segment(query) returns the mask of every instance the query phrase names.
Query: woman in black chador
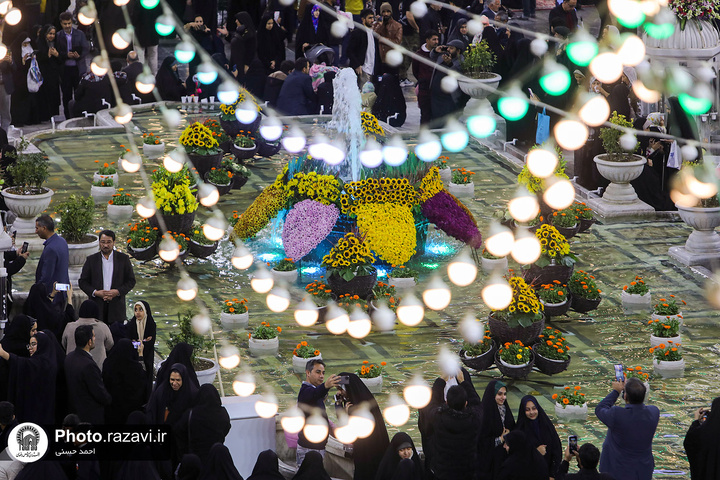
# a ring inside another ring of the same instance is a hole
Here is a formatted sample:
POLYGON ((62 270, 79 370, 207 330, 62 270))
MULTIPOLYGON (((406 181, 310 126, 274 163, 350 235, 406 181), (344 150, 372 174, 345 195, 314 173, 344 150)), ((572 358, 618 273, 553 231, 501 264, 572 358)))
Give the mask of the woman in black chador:
POLYGON ((379 466, 375 480, 395 480, 400 478, 418 480, 423 480, 424 476, 424 470, 419 456, 411 438, 406 432, 399 432, 392 439, 379 466))
POLYGON ((482 480, 494 479, 507 456, 504 446, 505 435, 515 428, 515 420, 506 399, 507 393, 507 386, 499 380, 492 380, 487 386, 483 395, 481 406, 482 421, 478 441, 478 477, 482 480))
POLYGON ((562 447, 561 442, 554 425, 542 408, 534 396, 528 395, 521 399, 518 415, 516 430, 521 431, 526 435, 527 440, 531 447, 537 449, 543 456, 547 464, 547 472, 550 477, 554 477, 562 459, 562 447))
POLYGON ((684 445, 690 466, 691 480, 717 480, 720 476, 720 444, 718 440, 720 436, 720 396, 713 400, 710 411, 701 408, 695 412, 695 418, 686 434, 684 445))

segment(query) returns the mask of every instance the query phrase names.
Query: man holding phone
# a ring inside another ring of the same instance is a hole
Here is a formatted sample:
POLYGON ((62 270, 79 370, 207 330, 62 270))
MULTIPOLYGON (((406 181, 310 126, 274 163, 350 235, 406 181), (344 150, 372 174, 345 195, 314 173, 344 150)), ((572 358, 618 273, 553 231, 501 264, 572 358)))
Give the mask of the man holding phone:
POLYGON ((579 449, 577 446, 577 437, 573 435, 569 440, 575 439, 574 450, 570 444, 565 450, 563 463, 561 462, 558 472, 556 473, 555 480, 616 480, 609 474, 597 472, 597 467, 600 457, 600 452, 597 447, 590 443, 583 444, 579 449), (577 464, 579 469, 578 473, 568 474, 569 468, 569 463, 573 457, 577 457, 577 464))

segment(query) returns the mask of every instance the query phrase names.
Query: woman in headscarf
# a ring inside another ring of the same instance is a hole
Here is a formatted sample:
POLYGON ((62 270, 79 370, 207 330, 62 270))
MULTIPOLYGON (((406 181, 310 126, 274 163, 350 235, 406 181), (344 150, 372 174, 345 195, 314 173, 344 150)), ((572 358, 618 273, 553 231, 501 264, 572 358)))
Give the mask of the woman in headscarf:
POLYGON ((720 396, 713 400, 710 411, 700 408, 694 414, 694 420, 688 430, 683 444, 686 451, 690 466, 691 480, 715 480, 720 478, 720 444, 717 440, 720 436, 720 396))
POLYGON ((198 480, 243 480, 243 478, 237 470, 235 466, 231 455, 227 447, 219 442, 212 446, 207 462, 204 465, 203 472, 198 480))
POLYGON ((481 406, 482 420, 478 441, 479 479, 490 479, 495 478, 507 455, 503 446, 505 435, 515 428, 515 421, 511 410, 507 402, 507 387, 501 380, 492 380, 487 386, 483 395, 481 406))
POLYGON ((424 477, 423 467, 416 449, 410 436, 404 432, 399 432, 392 439, 379 466, 375 480, 393 480, 399 477, 422 480, 424 477), (407 468, 409 476, 400 474, 407 468), (408 467, 402 466, 401 464, 409 462, 408 467))
POLYGON ((185 88, 183 83, 180 79, 178 73, 178 62, 174 56, 167 56, 163 61, 156 75, 156 86, 160 95, 163 100, 174 101, 180 101, 185 88))
POLYGON ((42 425, 54 424, 55 418, 55 407, 56 383, 58 368, 57 362, 58 358, 55 346, 47 333, 39 332, 29 339, 27 347, 30 357, 22 357, 6 351, 0 346, 0 357, 9 363, 8 399, 15 407, 15 415, 19 422, 31 422, 42 425))
POLYGON ((198 480, 199 477, 202 471, 202 463, 197 455, 191 454, 184 454, 177 471, 177 480, 198 480))
POLYGON ((324 81, 317 87, 318 103, 322 109, 322 113, 327 115, 332 113, 334 102, 334 88, 333 81, 336 75, 336 73, 332 71, 327 71, 324 76, 324 81))
POLYGON ((524 432, 528 442, 532 448, 536 448, 543 456, 547 465, 547 472, 550 477, 554 477, 562 459, 562 447, 561 442, 554 425, 542 408, 535 397, 531 395, 526 395, 521 400, 518 415, 516 430, 524 432))
POLYGON ((545 468, 545 462, 542 456, 538 450, 534 448, 524 432, 519 431, 514 431, 507 434, 504 448, 507 452, 507 458, 502 465, 496 478, 498 480, 548 480, 549 476, 545 468))
POLYGON ((273 72, 279 68, 282 61, 286 59, 284 37, 285 35, 275 21, 272 12, 266 12, 262 17, 259 27, 257 37, 258 37, 257 48, 258 57, 267 71, 273 72))
POLYGON ((292 480, 331 480, 331 479, 324 467, 322 455, 316 451, 310 450, 305 456, 301 465, 292 480))
POLYGON ((215 443, 223 443, 231 427, 229 414, 222 404, 221 398, 216 388, 211 384, 205 384, 200 387, 194 406, 186 413, 178 424, 177 429, 181 445, 187 445, 187 448, 182 448, 199 457, 204 464, 206 462, 211 448, 215 443))
MULTIPOLYGON (((693 118, 683 109, 679 102, 678 97, 672 96, 667 98, 667 105, 666 105, 668 117, 667 128, 667 133, 672 136, 690 140, 699 140, 697 124, 693 118)), ((701 147, 697 148, 698 153, 697 160, 702 160, 703 156, 703 151, 701 147)), ((674 167, 669 169, 669 176, 671 179, 677 171, 674 167)), ((672 142, 668 142, 666 147, 669 151, 672 142)), ((681 162, 677 165, 677 169, 681 163, 682 159, 677 159, 681 162)), ((666 182, 670 180, 666 177, 666 182)))
MULTIPOLYGON (((151 460, 154 456, 152 451, 153 447, 152 444, 140 442, 132 446, 128 455, 128 459, 108 467, 109 470, 115 469, 114 478, 119 479, 146 480, 159 480, 162 478, 158 470, 157 463, 164 467, 168 474, 163 478, 169 478, 169 472, 172 468, 169 462, 158 462, 151 460)), ((141 411, 132 411, 123 423, 132 426, 148 425, 145 416, 141 411)), ((117 348, 117 344, 113 349, 117 348)))
POLYGON ((184 364, 174 363, 170 369, 168 380, 159 384, 151 396, 146 408, 149 423, 158 424, 169 424, 173 426, 180 420, 185 413, 194 404, 198 389, 191 380, 187 369, 184 364))
POLYGON ((241 11, 231 18, 235 25, 225 28, 217 29, 221 34, 225 35, 226 40, 230 43, 230 61, 231 69, 237 68, 237 76, 239 79, 244 77, 252 62, 257 56, 257 34, 254 23, 250 15, 245 11, 241 11))
POLYGON ((11 113, 12 123, 17 127, 39 123, 39 115, 37 105, 38 93, 30 91, 28 83, 28 73, 35 55, 30 36, 25 32, 21 32, 10 49, 13 56, 15 68, 12 75, 12 78, 15 88, 11 96, 11 113))
POLYGON ((105 387, 112 397, 112 402, 109 407, 105 409, 105 423, 113 425, 124 425, 131 412, 141 409, 148 397, 147 390, 148 386, 147 377, 138 357, 138 351, 131 340, 125 338, 119 340, 110 351, 103 364, 102 374, 105 387))
POLYGON ((264 97, 264 90, 267 79, 267 72, 261 61, 256 58, 251 63, 244 77, 243 84, 248 91, 255 97, 259 99, 264 97))
MULTIPOLYGON (((541 94, 542 90, 539 85, 538 76, 533 67, 538 59, 532 52, 530 47, 531 39, 523 38, 517 41, 517 53, 515 61, 508 72, 507 83, 503 77, 503 85, 507 85, 513 79, 522 83, 521 89, 525 94, 529 94, 528 89, 532 90, 533 94, 541 94)), ((507 121, 507 138, 511 139, 516 138, 524 146, 528 148, 535 144, 537 125, 536 118, 538 111, 534 108, 529 108, 525 116, 518 120, 514 121, 507 121)), ((493 98, 498 99, 494 95, 493 98)))
POLYGON ((251 475, 247 480, 284 480, 284 478, 279 471, 279 463, 277 454, 269 449, 264 451, 259 454, 251 475))
POLYGON ((369 409, 375 420, 375 426, 371 434, 366 438, 356 440, 353 445, 354 480, 374 480, 381 460, 389 444, 389 440, 383 416, 374 396, 356 374, 344 372, 339 376, 349 376, 349 384, 343 386, 341 394, 345 397, 347 410, 350 415, 355 408, 361 408, 363 404, 369 409))
POLYGON ((28 298, 23 306, 23 313, 33 318, 38 319, 38 330, 44 330, 49 329, 55 334, 56 338, 61 338, 67 323, 75 320, 74 315, 74 310, 71 306, 64 311, 49 298, 47 288, 44 283, 37 283, 32 285, 28 294, 28 298))
POLYGON ((48 24, 43 29, 38 44, 37 62, 43 77, 43 83, 40 88, 38 102, 38 113, 40 121, 48 121, 52 117, 59 114, 59 108, 61 100, 60 91, 60 72, 63 64, 60 58, 59 53, 56 47, 56 29, 54 25, 48 24))
POLYGON ((322 32, 318 30, 319 25, 320 7, 317 5, 308 5, 305 13, 298 28, 295 43, 295 54, 296 58, 302 57, 309 48, 321 42, 321 38, 322 32))
MULTIPOLYGON (((145 301, 136 301, 133 307, 134 313, 125 326, 125 331, 129 339, 135 342, 141 342, 137 348, 137 353, 139 360, 143 363, 146 375, 149 380, 150 387, 152 383, 154 360, 154 346, 156 335, 156 325, 149 304, 145 301)), ((167 361, 174 360, 169 366, 173 363, 184 363, 170 357, 167 361)), ((146 392, 149 397, 151 388, 146 392)))
POLYGON ((14 317, 6 326, 3 338, 0 340, 0 344, 6 352, 22 357, 30 357, 27 347, 30 339, 37 331, 37 323, 35 319, 23 314, 14 317))
POLYGON ((101 76, 96 75, 91 70, 81 75, 80 81, 74 95, 75 102, 72 111, 72 117, 82 117, 84 112, 95 113, 107 107, 106 103, 111 105, 114 101, 114 95, 108 74, 101 76))
POLYGON ((461 18, 455 25, 449 36, 448 41, 459 40, 464 43, 465 47, 463 51, 471 44, 473 39, 468 33, 468 29, 467 25, 468 21, 467 18, 461 18))
POLYGON ((155 388, 157 389, 159 385, 166 383, 169 379, 171 367, 175 364, 179 363, 185 366, 190 382, 194 384, 196 389, 199 389, 199 382, 192 363, 192 355, 194 348, 185 342, 181 342, 176 345, 158 370, 155 380, 155 388))

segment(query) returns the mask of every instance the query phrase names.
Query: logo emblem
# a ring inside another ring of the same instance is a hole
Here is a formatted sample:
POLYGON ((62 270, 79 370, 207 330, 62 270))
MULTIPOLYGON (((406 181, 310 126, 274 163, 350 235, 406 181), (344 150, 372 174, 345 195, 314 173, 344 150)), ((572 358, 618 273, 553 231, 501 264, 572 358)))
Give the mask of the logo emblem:
POLYGON ((48 450, 48 438, 46 432, 39 426, 33 423, 28 422, 20 424, 13 428, 8 438, 8 451, 13 458, 24 463, 29 463, 34 462, 42 458, 48 450))

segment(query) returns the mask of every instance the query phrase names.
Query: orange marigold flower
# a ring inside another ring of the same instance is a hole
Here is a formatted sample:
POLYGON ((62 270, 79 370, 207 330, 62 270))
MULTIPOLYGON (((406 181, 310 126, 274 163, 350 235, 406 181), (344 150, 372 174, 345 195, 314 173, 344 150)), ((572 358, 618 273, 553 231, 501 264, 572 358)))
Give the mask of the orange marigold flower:
POLYGON ((383 360, 380 364, 382 365, 380 366, 386 366, 386 362, 384 361, 383 360))

